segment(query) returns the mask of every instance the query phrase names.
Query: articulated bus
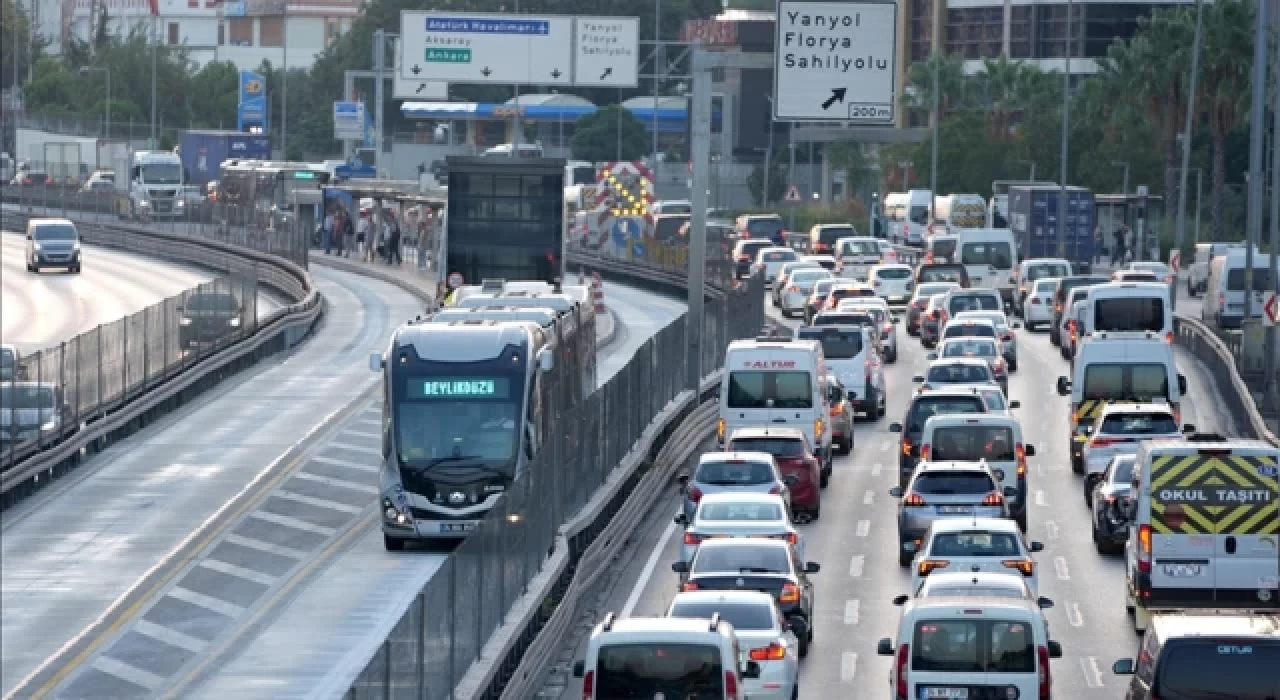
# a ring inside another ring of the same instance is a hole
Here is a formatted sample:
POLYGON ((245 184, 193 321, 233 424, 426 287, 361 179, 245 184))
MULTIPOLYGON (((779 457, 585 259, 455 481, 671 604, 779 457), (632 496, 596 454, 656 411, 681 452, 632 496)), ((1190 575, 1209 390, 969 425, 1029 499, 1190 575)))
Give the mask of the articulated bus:
POLYGON ((315 204, 320 202, 320 190, 329 180, 329 173, 322 167, 314 164, 255 160, 229 160, 222 163, 219 184, 219 201, 232 206, 227 215, 230 223, 240 225, 254 222, 276 229, 287 228, 296 216, 295 208, 299 204, 315 204))

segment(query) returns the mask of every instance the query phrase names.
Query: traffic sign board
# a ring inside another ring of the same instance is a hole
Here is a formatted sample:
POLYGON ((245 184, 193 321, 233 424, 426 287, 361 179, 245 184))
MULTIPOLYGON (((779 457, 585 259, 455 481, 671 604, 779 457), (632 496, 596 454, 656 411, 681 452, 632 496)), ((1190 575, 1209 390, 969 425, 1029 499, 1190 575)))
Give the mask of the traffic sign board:
POLYGON ((448 84, 444 82, 426 79, 430 74, 429 70, 421 69, 415 74, 411 69, 408 73, 415 76, 412 80, 405 78, 402 69, 402 43, 396 38, 394 44, 395 68, 393 84, 393 99, 410 100, 448 100, 448 84))
POLYGON ((1264 317, 1264 324, 1272 326, 1277 325, 1277 321, 1280 320, 1280 298, 1274 291, 1267 294, 1266 299, 1263 305, 1264 317))
POLYGON ((801 202, 801 197, 797 185, 791 184, 785 196, 785 201, 792 202, 801 202))
POLYGON ((637 87, 639 80, 639 19, 634 17, 589 17, 579 16, 574 19, 575 58, 573 73, 573 84, 581 86, 637 87))
POLYGON ((464 279, 462 274, 458 272, 453 272, 448 275, 447 284, 451 289, 456 289, 464 285, 464 279))
POLYGON ((403 44, 402 76, 410 80, 424 72, 430 73, 434 79, 446 82, 550 85, 570 85, 572 81, 573 17, 510 15, 486 13, 442 13, 405 10, 401 14, 401 40, 403 44))
POLYGON ((365 126, 366 116, 364 103, 356 101, 334 101, 333 106, 334 140, 364 140, 365 126))
POLYGON ((836 2, 779 0, 777 9, 773 105, 775 121, 842 121, 865 125, 893 125, 895 112, 897 2, 836 2))

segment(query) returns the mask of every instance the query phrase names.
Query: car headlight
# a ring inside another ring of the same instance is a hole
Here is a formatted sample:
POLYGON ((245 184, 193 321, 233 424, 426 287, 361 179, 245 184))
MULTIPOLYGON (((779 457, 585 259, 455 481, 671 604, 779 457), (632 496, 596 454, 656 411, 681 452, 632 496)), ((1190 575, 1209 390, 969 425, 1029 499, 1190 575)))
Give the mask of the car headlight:
POLYGON ((382 499, 383 515, 384 519, 388 522, 403 526, 410 526, 411 520, 409 515, 401 511, 394 505, 390 499, 385 497, 382 499))
POLYGON ((37 251, 38 252, 42 250, 42 244, 38 242, 33 242, 33 250, 37 251))
POLYGON ((40 430, 45 432, 52 431, 56 430, 58 426, 58 422, 56 419, 52 419, 40 425, 40 430))
POLYGON ((187 317, 180 318, 180 326, 188 326, 192 324, 192 319, 187 317))
POLYGON ((241 324, 241 320, 238 316, 234 318, 230 318, 228 322, 229 326, 234 327, 239 327, 241 324))

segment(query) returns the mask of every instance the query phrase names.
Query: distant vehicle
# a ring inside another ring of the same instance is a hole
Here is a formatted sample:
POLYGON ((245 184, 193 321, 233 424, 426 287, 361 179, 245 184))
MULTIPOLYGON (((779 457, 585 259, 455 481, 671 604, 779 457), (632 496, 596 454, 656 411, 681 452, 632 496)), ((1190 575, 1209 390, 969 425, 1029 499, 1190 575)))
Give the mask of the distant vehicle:
POLYGON ((1076 270, 1088 272, 1094 257, 1096 214, 1094 193, 1087 188, 1067 187, 1070 226, 1063 238, 1057 222, 1062 189, 1056 185, 1048 187, 1015 186, 1009 189, 1009 227, 1018 246, 1018 254, 1023 258, 1064 258, 1072 263, 1076 270))
POLYGON ((71 421, 71 408, 65 401, 60 388, 55 383, 22 381, 0 384, 0 444, 25 442, 58 436, 71 421))
POLYGON ((179 321, 180 346, 186 348, 195 345, 215 342, 242 327, 245 321, 243 317, 245 310, 240 301, 230 292, 202 291, 188 295, 176 310, 180 316, 179 321))
POLYGON ((178 154, 159 151, 124 151, 117 155, 119 162, 113 164, 113 171, 118 175, 113 179, 118 193, 116 212, 121 218, 144 219, 151 217, 175 218, 185 216, 186 204, 180 193, 185 177, 182 163, 178 154))
POLYGON ((66 269, 73 274, 78 274, 81 270, 81 249, 78 231, 74 223, 66 219, 41 218, 28 220, 26 234, 26 266, 28 271, 37 273, 47 267, 58 267, 66 269))
POLYGON ((32 187, 43 186, 51 184, 48 174, 42 171, 34 170, 26 170, 18 173, 14 176, 10 184, 14 186, 25 187, 32 187))

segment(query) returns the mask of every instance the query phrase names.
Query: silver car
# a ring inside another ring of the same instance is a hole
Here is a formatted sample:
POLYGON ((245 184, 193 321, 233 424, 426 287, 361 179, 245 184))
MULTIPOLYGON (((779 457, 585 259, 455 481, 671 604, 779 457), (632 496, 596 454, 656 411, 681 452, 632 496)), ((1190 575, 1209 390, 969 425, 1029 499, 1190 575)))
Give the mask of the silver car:
POLYGON ((1174 440, 1183 439, 1184 435, 1195 431, 1195 426, 1187 423, 1179 428, 1173 408, 1166 403, 1114 403, 1106 406, 1087 430, 1088 440, 1081 450, 1086 472, 1083 485, 1083 492, 1086 505, 1090 505, 1095 486, 1114 457, 1122 455, 1136 455, 1141 442, 1151 440, 1174 440))
POLYGON ((776 283, 770 291, 774 306, 781 306, 782 297, 781 294, 782 289, 786 284, 792 273, 801 269, 821 269, 819 265, 815 262, 801 260, 798 260, 784 264, 780 267, 776 276, 776 283))
POLYGON ((1004 393, 991 379, 993 383, 968 385, 958 384, 951 384, 947 388, 971 388, 981 396, 989 413, 1008 415, 1012 415, 1011 411, 1020 408, 1020 401, 1008 399, 1004 393))
POLYGON ((1003 393, 1004 389, 996 382, 996 378, 989 365, 983 359, 962 357, 963 358, 945 358, 933 360, 923 375, 915 375, 912 379, 914 383, 920 384, 922 390, 935 390, 942 387, 950 387, 956 385, 964 386, 982 384, 986 384, 1003 393))
POLYGON ((709 539, 758 537, 788 541, 795 547, 798 554, 803 557, 804 549, 802 537, 793 525, 786 505, 778 495, 768 494, 728 492, 703 496, 692 521, 682 513, 675 516, 674 522, 685 526, 681 555, 682 561, 690 561, 701 542, 709 539))
POLYGON ((932 297, 945 294, 951 290, 960 288, 960 284, 953 282, 930 282, 917 285, 907 307, 907 331, 909 335, 919 335, 922 316, 932 297))
POLYGON ((909 566, 920 546, 923 537, 933 522, 948 518, 1011 518, 1005 499, 1017 496, 1015 487, 999 488, 997 479, 985 462, 919 462, 916 467, 906 488, 894 487, 889 490, 890 495, 899 500, 898 515, 899 562, 902 567, 909 566))
POLYGON ((942 341, 936 353, 930 353, 927 357, 930 361, 945 358, 978 358, 987 362, 991 369, 996 381, 1004 391, 1008 394, 1008 367, 996 342, 992 339, 968 337, 970 338, 956 338, 942 341))
POLYGON ((832 273, 820 268, 812 269, 804 268, 791 271, 782 285, 777 285, 781 287, 779 307, 784 318, 794 315, 803 316, 806 303, 814 287, 818 281, 832 278, 832 273))
POLYGON ((716 614, 732 625, 743 656, 759 665, 760 673, 755 678, 743 678, 744 695, 752 700, 792 700, 796 695, 799 682, 799 642, 782 616, 772 596, 759 591, 745 590, 684 591, 675 595, 666 617, 698 619, 707 619, 716 614))
POLYGON ((898 341, 897 326, 899 319, 891 314, 890 309, 882 299, 849 299, 841 301, 838 308, 839 312, 854 311, 867 311, 874 319, 880 335, 881 346, 885 354, 885 361, 889 363, 896 363, 898 356, 898 341))
POLYGON ((683 513, 690 521, 694 517, 698 503, 707 494, 728 492, 774 494, 781 496, 789 512, 791 508, 790 493, 773 456, 763 452, 710 452, 702 455, 692 475, 682 474, 677 477, 683 492, 683 513))
POLYGON ((1007 363, 1010 372, 1016 372, 1018 364, 1018 351, 1017 336, 1013 331, 1022 328, 1021 324, 1017 322, 1011 322, 1003 311, 983 311, 962 312, 953 316, 953 321, 970 319, 979 320, 988 320, 993 324, 997 335, 1000 339, 1002 347, 1002 353, 1007 363))
POLYGON ((38 272, 48 267, 63 268, 72 274, 79 274, 82 266, 80 241, 78 231, 74 223, 67 219, 38 218, 29 220, 26 233, 26 267, 29 272, 38 272))

